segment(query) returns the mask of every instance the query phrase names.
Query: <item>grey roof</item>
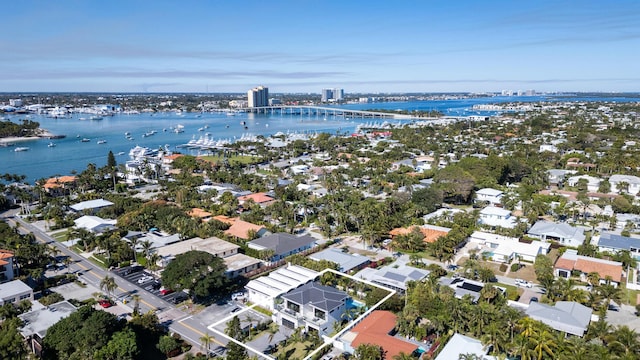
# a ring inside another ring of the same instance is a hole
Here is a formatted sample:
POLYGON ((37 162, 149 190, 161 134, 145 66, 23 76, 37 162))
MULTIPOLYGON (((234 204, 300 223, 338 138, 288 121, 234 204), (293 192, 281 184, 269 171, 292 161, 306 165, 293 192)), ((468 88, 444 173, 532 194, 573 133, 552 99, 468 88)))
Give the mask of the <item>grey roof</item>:
POLYGON ((556 330, 579 336, 583 335, 587 328, 591 319, 592 309, 576 302, 560 301, 555 304, 555 306, 551 306, 535 302, 531 303, 526 311, 527 316, 540 321, 550 326, 556 330))
POLYGON ((95 200, 91 200, 78 203, 71 206, 69 207, 73 210, 76 211, 80 211, 88 209, 93 209, 100 208, 113 205, 113 203, 109 201, 102 199, 97 199, 95 200))
POLYGON ((328 286, 321 285, 315 282, 309 282, 299 287, 290 291, 282 296, 283 298, 295 303, 302 305, 310 304, 312 306, 322 310, 329 311, 341 305, 349 296, 344 292, 328 286))
POLYGON ((384 286, 388 286, 393 288, 402 290, 402 291, 406 290, 408 281, 418 281, 423 279, 428 276, 430 272, 428 270, 418 269, 407 265, 403 265, 396 268, 389 266, 385 266, 378 269, 366 268, 356 274, 356 276, 384 286))
MULTIPOLYGON (((23 325, 20 329, 21 334, 25 337, 37 334, 40 338, 44 338, 48 329, 62 319, 65 318, 77 310, 76 307, 67 301, 62 301, 45 307, 41 305, 36 309, 20 315, 19 318, 23 321, 23 325)), ((34 307, 39 303, 34 303, 34 307)))
POLYGON ((274 250, 275 255, 285 254, 291 251, 307 245, 313 245, 316 239, 308 235, 304 235, 300 237, 285 233, 276 233, 261 237, 248 243, 253 244, 269 249, 274 250))
POLYGON ((640 249, 640 239, 636 238, 627 237, 612 233, 608 232, 601 232, 600 238, 598 242, 598 246, 602 247, 606 247, 615 249, 626 250, 630 250, 630 248, 640 249))
POLYGON ((439 281, 442 285, 447 286, 453 289, 455 293, 455 297, 460 299, 467 295, 468 295, 472 298, 474 302, 477 302, 480 296, 480 292, 484 286, 483 283, 459 277, 453 278, 442 277, 439 281))
POLYGON ((584 229, 572 226, 566 223, 557 223, 546 221, 537 221, 531 228, 528 232, 528 234, 541 236, 542 235, 551 236, 561 238, 568 238, 583 241, 585 240, 584 229))
POLYGON ((339 249, 333 248, 329 248, 309 256, 310 259, 318 261, 323 260, 327 260, 335 263, 339 265, 339 269, 343 272, 347 272, 351 270, 369 262, 370 261, 368 257, 358 254, 353 254, 345 253, 339 249))

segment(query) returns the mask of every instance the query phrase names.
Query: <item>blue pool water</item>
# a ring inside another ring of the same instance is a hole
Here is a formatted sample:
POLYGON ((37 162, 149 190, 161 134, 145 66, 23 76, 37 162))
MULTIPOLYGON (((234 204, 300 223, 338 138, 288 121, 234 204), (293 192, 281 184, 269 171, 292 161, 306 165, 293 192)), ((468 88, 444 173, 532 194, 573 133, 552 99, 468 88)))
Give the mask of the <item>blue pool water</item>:
POLYGON ((365 304, 356 300, 350 299, 349 298, 346 302, 347 309, 348 308, 362 308, 366 306, 365 304))

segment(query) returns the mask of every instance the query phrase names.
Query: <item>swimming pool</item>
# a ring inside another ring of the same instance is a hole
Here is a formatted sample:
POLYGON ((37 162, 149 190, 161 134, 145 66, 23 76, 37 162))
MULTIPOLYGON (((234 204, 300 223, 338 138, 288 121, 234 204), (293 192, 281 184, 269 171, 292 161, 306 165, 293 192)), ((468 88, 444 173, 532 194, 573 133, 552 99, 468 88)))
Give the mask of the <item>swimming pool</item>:
POLYGON ((367 305, 359 301, 349 298, 346 302, 346 307, 349 308, 363 308, 367 305))

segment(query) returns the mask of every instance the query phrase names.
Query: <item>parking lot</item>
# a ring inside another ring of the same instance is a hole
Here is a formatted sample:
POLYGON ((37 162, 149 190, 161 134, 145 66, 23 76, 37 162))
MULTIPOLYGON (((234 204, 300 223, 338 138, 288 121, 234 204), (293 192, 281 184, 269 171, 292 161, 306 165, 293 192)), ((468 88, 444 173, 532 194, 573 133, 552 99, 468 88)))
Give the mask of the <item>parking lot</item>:
MULTIPOLYGON (((167 302, 177 304, 188 299, 188 295, 182 291, 176 292, 170 289, 162 287, 161 281, 152 274, 143 269, 141 266, 132 266, 112 271, 122 278, 167 302)), ((126 301, 131 301, 131 299, 126 299, 126 295, 125 297, 126 301)))

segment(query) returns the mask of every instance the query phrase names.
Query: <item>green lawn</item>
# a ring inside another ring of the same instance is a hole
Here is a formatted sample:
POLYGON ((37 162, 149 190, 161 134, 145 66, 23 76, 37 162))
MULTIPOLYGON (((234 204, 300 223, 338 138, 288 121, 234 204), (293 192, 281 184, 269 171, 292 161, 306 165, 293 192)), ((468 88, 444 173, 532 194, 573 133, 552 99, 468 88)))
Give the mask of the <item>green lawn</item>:
MULTIPOLYGON (((226 158, 229 164, 252 164, 261 162, 261 158, 253 156, 239 155, 227 156, 226 158)), ((217 156, 199 156, 200 159, 217 164, 223 161, 225 158, 221 156, 217 156)))
POLYGON ((51 235, 55 240, 60 242, 68 240, 67 239, 67 235, 69 231, 69 229, 66 229, 59 231, 51 235))
POLYGON ((309 341, 301 342, 291 344, 283 348, 279 348, 277 353, 273 354, 276 358, 281 354, 285 354, 285 357, 292 360, 297 359, 303 359, 309 353, 315 349, 315 347, 304 350, 308 346, 313 346, 313 343, 309 341))
POLYGON ((624 302, 630 305, 635 306, 637 303, 638 294, 640 294, 640 291, 636 290, 627 289, 623 289, 623 302, 624 302))

